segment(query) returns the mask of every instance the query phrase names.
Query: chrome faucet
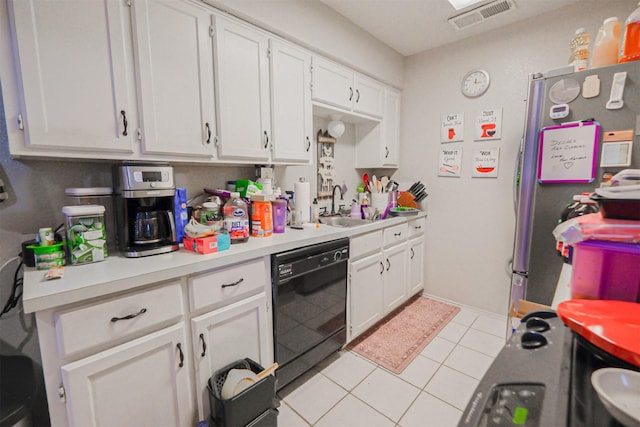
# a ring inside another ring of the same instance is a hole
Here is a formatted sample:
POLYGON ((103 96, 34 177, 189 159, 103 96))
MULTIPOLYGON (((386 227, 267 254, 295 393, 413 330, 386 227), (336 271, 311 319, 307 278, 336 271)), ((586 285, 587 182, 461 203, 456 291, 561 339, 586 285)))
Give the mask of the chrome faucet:
POLYGON ((332 194, 332 202, 331 213, 332 215, 336 213, 335 210, 335 191, 337 188, 340 192, 340 200, 344 200, 343 197, 343 193, 340 185, 336 185, 333 187, 332 194))

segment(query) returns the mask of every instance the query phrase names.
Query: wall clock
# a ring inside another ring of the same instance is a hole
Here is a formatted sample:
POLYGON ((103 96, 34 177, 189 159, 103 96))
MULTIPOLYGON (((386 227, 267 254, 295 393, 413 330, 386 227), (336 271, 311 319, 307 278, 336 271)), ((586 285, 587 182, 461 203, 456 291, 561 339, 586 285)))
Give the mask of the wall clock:
POLYGON ((463 78, 461 84, 461 90, 463 94, 468 97, 477 97, 483 94, 488 89, 490 82, 490 77, 487 71, 478 69, 468 72, 463 78))

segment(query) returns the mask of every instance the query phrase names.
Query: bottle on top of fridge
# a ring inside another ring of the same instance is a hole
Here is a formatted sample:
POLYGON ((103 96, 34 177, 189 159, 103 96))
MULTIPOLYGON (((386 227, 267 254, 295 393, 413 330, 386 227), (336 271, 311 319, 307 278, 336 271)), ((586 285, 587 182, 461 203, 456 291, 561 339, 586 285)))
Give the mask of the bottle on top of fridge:
POLYGON ((640 60, 640 1, 637 9, 633 11, 625 22, 625 31, 621 57, 619 62, 628 62, 638 60, 640 60))
POLYGON ((617 64, 619 57, 622 26, 617 17, 611 17, 606 19, 605 19, 597 34, 593 50, 591 61, 591 68, 595 68, 617 64))
POLYGON ((223 207, 224 221, 225 228, 228 232, 231 244, 245 242, 248 240, 250 231, 249 226, 248 206, 240 197, 239 192, 232 192, 230 198, 223 207))
POLYGON ((588 67, 589 53, 590 35, 585 28, 580 28, 576 30, 575 34, 570 43, 570 47, 571 55, 569 60, 569 64, 574 66, 574 71, 579 71, 584 70, 588 67))

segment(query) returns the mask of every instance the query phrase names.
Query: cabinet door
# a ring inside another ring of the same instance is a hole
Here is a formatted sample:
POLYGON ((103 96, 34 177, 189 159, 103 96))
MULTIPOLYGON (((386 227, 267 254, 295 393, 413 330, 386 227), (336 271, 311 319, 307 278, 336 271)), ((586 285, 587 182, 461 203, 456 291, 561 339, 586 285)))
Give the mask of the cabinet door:
POLYGON ((365 331, 383 317, 384 309, 383 277, 385 269, 381 251, 374 254, 350 263, 349 302, 350 307, 349 334, 348 340, 351 340, 365 331))
POLYGON ((196 421, 192 396, 192 386, 187 365, 188 349, 185 349, 185 334, 183 325, 177 325, 61 367, 62 379, 65 392, 68 418, 71 426, 128 426, 145 425, 162 426, 167 425, 180 426, 195 425, 196 421))
POLYGON ((382 121, 383 135, 381 147, 382 151, 380 155, 382 166, 391 167, 398 167, 399 163, 400 124, 400 92, 387 88, 385 92, 385 99, 384 116, 382 121))
POLYGON ((384 315, 388 313, 403 303, 407 298, 407 243, 405 242, 384 250, 384 265, 385 269, 384 280, 384 315))
POLYGON ((21 78, 21 111, 25 133, 25 142, 29 147, 39 148, 129 153, 133 151, 135 113, 130 74, 132 70, 131 50, 127 48, 130 42, 129 9, 125 1, 34 0, 30 1, 16 0, 9 2, 10 18, 13 22, 16 62, 21 78))
POLYGON ((240 359, 249 358, 264 366, 270 365, 273 361, 272 331, 268 327, 266 294, 262 293, 241 301, 192 319, 192 325, 197 394, 199 414, 200 419, 205 419, 209 413, 209 404, 207 388, 207 382, 216 371, 233 362, 240 359))
POLYGON ((268 64, 267 59, 268 39, 266 35, 251 28, 214 15, 215 35, 215 74, 218 123, 218 131, 219 157, 226 159, 265 161, 269 158, 270 128, 268 64))
POLYGON ((417 238, 409 240, 409 252, 408 256, 409 282, 408 296, 411 296, 423 290, 424 288, 424 248, 425 244, 423 235, 417 238))
POLYGON ((311 77, 311 58, 310 54, 284 43, 274 40, 270 40, 271 112, 271 130, 273 153, 273 160, 302 163, 310 163, 312 158, 312 118, 310 81, 311 77))
POLYGON ((312 79, 312 100, 327 104, 348 110, 351 110, 355 94, 354 87, 354 77, 351 71, 338 65, 314 56, 313 60, 312 79))
POLYGON ((140 101, 140 118, 142 129, 142 150, 148 153, 211 157, 214 152, 215 122, 213 84, 213 43, 209 32, 211 15, 209 11, 195 4, 181 0, 141 0, 133 3, 134 42, 136 53, 136 70, 137 84, 140 101))
POLYGON ((379 118, 383 116, 384 111, 385 89, 381 84, 373 80, 360 75, 355 75, 355 91, 353 99, 353 111, 379 118))

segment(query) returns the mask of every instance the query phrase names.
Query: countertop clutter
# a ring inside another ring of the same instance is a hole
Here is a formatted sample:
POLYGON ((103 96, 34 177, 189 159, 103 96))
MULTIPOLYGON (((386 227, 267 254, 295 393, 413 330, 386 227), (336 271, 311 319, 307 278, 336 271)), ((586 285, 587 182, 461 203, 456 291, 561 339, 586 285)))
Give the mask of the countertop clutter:
MULTIPOLYGON (((336 227, 323 224, 307 223, 300 229, 287 229, 287 233, 275 234, 268 238, 255 238, 239 245, 234 245, 228 250, 207 255, 201 255, 181 249, 170 253, 132 259, 119 254, 109 255, 105 261, 86 265, 68 266, 65 270, 64 277, 53 281, 46 280, 45 272, 31 268, 25 268, 23 301, 25 312, 30 313, 137 288, 154 283, 271 254, 345 237, 349 237, 405 222, 407 218, 397 217, 368 223, 354 227, 336 227)), ((426 212, 420 212, 420 216, 426 216, 426 212)))

